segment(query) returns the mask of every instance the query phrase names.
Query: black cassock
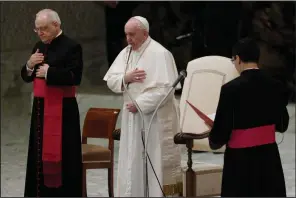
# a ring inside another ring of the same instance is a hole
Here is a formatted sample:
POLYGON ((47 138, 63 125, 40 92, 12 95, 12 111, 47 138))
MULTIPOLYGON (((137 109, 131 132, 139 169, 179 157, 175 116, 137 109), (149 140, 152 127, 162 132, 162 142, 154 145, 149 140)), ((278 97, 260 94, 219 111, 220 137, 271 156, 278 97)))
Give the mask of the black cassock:
POLYGON ((224 162, 221 197, 227 197, 231 196, 258 197, 266 196, 275 197, 282 197, 286 196, 285 181, 278 146, 274 139, 276 131, 283 133, 288 129, 289 117, 286 107, 288 103, 289 93, 285 86, 271 78, 259 69, 244 70, 239 77, 223 85, 221 91, 214 124, 209 137, 209 142, 212 149, 217 149, 226 144, 224 158, 224 162))
MULTIPOLYGON (((62 98, 62 130, 62 149, 61 153, 62 157, 62 186, 55 188, 50 188, 44 185, 44 179, 42 162, 43 136, 44 98, 40 97, 34 97, 31 121, 29 145, 28 152, 25 190, 24 197, 49 197, 58 196, 63 197, 67 196, 72 197, 82 197, 82 164, 81 141, 80 119, 78 105, 75 97, 62 98), (36 120, 40 120, 39 127, 36 120)), ((54 87, 69 86, 76 86, 80 84, 82 76, 82 70, 83 66, 81 45, 77 43, 62 33, 49 44, 45 44, 41 42, 36 43, 35 47, 33 48, 32 53, 35 53, 37 49, 45 55, 45 61, 49 66, 47 74, 46 85, 54 87)), ((31 76, 27 76, 26 64, 21 69, 21 75, 23 80, 28 83, 33 82, 36 77, 36 71, 39 65, 36 65, 31 76)), ((49 123, 54 125, 56 123, 49 123)))

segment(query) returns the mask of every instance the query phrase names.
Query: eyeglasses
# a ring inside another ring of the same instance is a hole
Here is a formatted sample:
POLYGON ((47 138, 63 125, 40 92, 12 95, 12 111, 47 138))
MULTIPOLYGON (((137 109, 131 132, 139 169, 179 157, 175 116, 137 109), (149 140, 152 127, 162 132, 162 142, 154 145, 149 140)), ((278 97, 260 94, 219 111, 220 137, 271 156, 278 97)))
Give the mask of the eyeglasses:
POLYGON ((45 30, 48 30, 48 26, 43 27, 35 28, 33 29, 35 33, 47 31, 45 30))
POLYGON ((231 61, 234 65, 236 59, 234 56, 231 60, 231 61))

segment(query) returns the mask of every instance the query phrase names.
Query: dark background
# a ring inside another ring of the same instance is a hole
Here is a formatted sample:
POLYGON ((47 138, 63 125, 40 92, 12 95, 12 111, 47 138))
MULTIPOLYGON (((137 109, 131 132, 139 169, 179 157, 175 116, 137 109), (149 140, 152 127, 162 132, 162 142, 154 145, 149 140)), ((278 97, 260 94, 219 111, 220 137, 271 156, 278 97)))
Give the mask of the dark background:
POLYGON ((147 18, 150 24, 150 33, 151 37, 162 44, 173 53, 179 71, 186 68, 188 62, 199 57, 210 55, 219 55, 227 57, 231 57, 231 49, 234 43, 239 39, 248 36, 256 39, 261 49, 260 67, 268 72, 276 78, 281 80, 287 84, 293 91, 291 98, 295 101, 295 12, 295 2, 187 2, 125 2, 120 2, 116 5, 111 2, 107 2, 106 10, 107 40, 108 62, 110 66, 115 58, 125 45, 124 25, 130 17, 140 15, 147 18), (191 35, 181 40, 177 40, 176 37, 190 33, 191 35))

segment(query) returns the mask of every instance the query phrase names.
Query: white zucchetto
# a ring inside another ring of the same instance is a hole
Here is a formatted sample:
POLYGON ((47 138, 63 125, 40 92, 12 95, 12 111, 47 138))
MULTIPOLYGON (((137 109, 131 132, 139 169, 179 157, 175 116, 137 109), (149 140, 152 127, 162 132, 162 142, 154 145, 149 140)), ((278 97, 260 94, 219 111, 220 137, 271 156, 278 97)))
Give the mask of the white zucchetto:
POLYGON ((149 32, 149 24, 146 18, 139 16, 134 16, 136 17, 131 17, 141 22, 145 28, 146 31, 149 32))

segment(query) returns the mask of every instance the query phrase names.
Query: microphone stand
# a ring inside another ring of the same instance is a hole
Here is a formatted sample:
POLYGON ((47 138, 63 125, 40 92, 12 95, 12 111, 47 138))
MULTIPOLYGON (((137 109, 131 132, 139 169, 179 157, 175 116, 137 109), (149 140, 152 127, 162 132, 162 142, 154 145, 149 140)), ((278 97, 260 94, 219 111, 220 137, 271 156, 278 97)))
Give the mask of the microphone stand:
MULTIPOLYGON (((175 86, 171 86, 169 90, 165 96, 160 102, 157 106, 153 113, 148 126, 147 133, 147 137, 144 139, 146 139, 144 148, 145 150, 145 156, 146 166, 147 164, 147 158, 149 159, 150 163, 151 163, 150 159, 148 153, 148 148, 147 150, 148 146, 149 134, 151 127, 153 119, 155 116, 158 110, 162 104, 175 89, 175 86)), ((162 192, 164 197, 166 197, 164 191, 162 187, 159 182, 159 184, 159 186, 162 192)), ((178 111, 175 105, 175 108, 177 116, 177 120, 179 121, 179 116, 178 111)), ((157 176, 155 172, 156 179, 158 180, 158 183, 159 181, 157 176)), ((152 168, 153 168, 152 164, 151 164, 152 168)))
MULTIPOLYGON (((151 127, 153 119, 155 116, 158 110, 162 104, 168 97, 170 95, 177 85, 181 80, 182 78, 186 78, 187 74, 187 72, 186 71, 182 71, 180 72, 181 76, 179 76, 177 80, 173 84, 170 88, 168 92, 165 96, 160 102, 157 106, 153 113, 148 126, 148 130, 145 144, 145 153, 147 153, 148 141, 149 134, 151 127)), ((179 117, 176 107, 175 110, 176 108, 176 112, 178 119, 178 123, 179 121, 179 117)))
POLYGON ((124 81, 124 76, 122 79, 122 82, 124 86, 125 90, 128 95, 130 99, 136 107, 140 115, 142 122, 141 133, 143 144, 143 164, 143 168, 144 192, 144 197, 149 197, 149 193, 148 178, 148 174, 147 157, 147 152, 145 148, 145 135, 146 137, 145 130, 145 123, 143 113, 137 103, 132 97, 130 94, 124 81))
MULTIPOLYGON (((150 121, 148 130, 146 138, 145 122, 144 118, 143 113, 136 101, 134 100, 129 92, 123 76, 122 81, 125 90, 133 104, 135 105, 139 113, 142 121, 141 133, 143 145, 143 169, 144 197, 149 197, 149 193, 148 176, 148 172, 147 159, 149 159, 149 161, 160 188, 162 192, 164 197, 165 197, 165 195, 163 189, 161 185, 154 169, 146 148, 147 148, 148 141, 148 137, 152 122, 153 119, 156 114, 156 113, 160 106, 163 102, 175 88, 176 87, 178 83, 174 83, 167 94, 158 105, 154 112, 150 121)), ((127 60, 126 65, 128 65, 128 62, 130 54, 132 49, 130 47, 130 49, 127 60)), ((185 77, 187 76, 186 72, 184 76, 184 74, 181 76, 185 77)), ((177 115, 178 117, 178 113, 177 111, 177 115)))
MULTIPOLYGON (((176 82, 174 82, 165 96, 159 103, 153 113, 149 123, 147 131, 147 135, 144 147, 145 151, 145 158, 147 161, 148 153, 148 147, 149 133, 151 128, 152 122, 158 110, 162 104, 171 94, 175 88, 182 78, 185 78, 187 75, 186 71, 185 74, 181 72, 179 73, 182 73, 182 77, 179 77, 176 82)), ((175 105, 174 104, 176 112, 178 121, 179 123, 179 116, 178 111, 175 105)), ((162 189, 163 196, 165 196, 164 192, 162 188, 162 186, 160 186, 161 191, 162 189)), ((158 180, 156 173, 155 175, 158 180)))
POLYGON ((160 102, 157 106, 153 113, 148 126, 147 135, 145 145, 145 153, 147 153, 148 140, 149 134, 151 127, 153 119, 155 116, 158 110, 164 101, 165 101, 175 88, 173 85, 169 90, 167 94, 165 96, 160 102))
MULTIPOLYGON (((144 197, 149 197, 149 193, 148 176, 148 166, 147 159, 149 159, 150 164, 156 178, 158 182, 160 188, 164 197, 165 197, 165 195, 162 187, 157 176, 148 153, 147 149, 145 149, 146 147, 145 142, 149 143, 148 142, 148 139, 149 129, 146 138, 145 122, 142 110, 140 108, 137 103, 132 97, 129 92, 123 78, 122 81, 122 82, 127 93, 130 99, 136 107, 139 113, 142 121, 141 133, 142 137, 143 149, 143 167, 144 193, 144 197)), ((172 91, 174 88, 175 87, 171 87, 171 89, 167 95, 161 102, 158 106, 155 111, 156 112, 160 105, 167 97, 172 91)), ((150 122, 150 128, 154 116, 153 116, 150 122)))

